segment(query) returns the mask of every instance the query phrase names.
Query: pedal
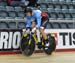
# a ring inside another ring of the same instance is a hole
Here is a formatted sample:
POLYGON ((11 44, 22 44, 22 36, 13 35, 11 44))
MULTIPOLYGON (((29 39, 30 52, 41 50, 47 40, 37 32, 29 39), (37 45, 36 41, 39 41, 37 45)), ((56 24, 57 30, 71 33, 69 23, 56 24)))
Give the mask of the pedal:
POLYGON ((44 46, 45 49, 49 49, 48 48, 50 44, 48 43, 47 42, 44 46))
POLYGON ((46 42, 45 46, 49 46, 51 44, 47 43, 46 42))
POLYGON ((39 49, 43 48, 42 47, 42 43, 41 42, 37 42, 39 43, 37 44, 39 49))

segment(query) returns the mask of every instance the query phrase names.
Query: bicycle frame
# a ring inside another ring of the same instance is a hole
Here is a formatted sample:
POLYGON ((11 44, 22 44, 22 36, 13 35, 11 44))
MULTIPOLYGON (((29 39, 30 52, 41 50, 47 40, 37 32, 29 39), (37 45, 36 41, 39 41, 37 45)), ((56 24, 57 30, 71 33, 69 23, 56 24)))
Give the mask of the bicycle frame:
MULTIPOLYGON (((34 39, 36 45, 37 43, 38 45, 38 41, 36 33, 32 34, 31 34, 34 39)), ((22 37, 27 37, 28 34, 26 33, 22 35, 24 36, 22 37)), ((31 43, 31 39, 30 39, 28 44, 30 45, 31 43)), ((44 45, 44 42, 40 41, 42 42, 42 45, 44 45)), ((41 37, 42 37, 42 36, 41 35, 41 37)))
POLYGON ((37 44, 38 44, 38 40, 36 36, 36 33, 35 33, 32 35, 36 43, 37 44))
MULTIPOLYGON (((36 33, 32 34, 31 34, 34 39, 36 43, 37 44, 38 44, 38 40, 36 36, 36 33)), ((29 34, 25 33, 24 32, 23 37, 27 37, 28 35, 29 34)), ((30 38, 29 43, 31 40, 30 38)))
POLYGON ((56 45, 54 37, 52 37, 52 34, 48 34, 47 36, 49 36, 50 41, 49 39, 48 44, 50 45, 46 46, 46 42, 44 42, 42 35, 43 34, 40 35, 41 41, 41 43, 38 42, 37 33, 35 31, 34 33, 31 31, 28 32, 30 33, 25 33, 22 35, 21 46, 20 45, 21 49, 21 50, 23 53, 24 54, 28 56, 32 55, 32 53, 33 53, 35 49, 35 45, 37 45, 40 50, 42 48, 46 54, 51 55, 51 54, 55 49, 56 45), (25 50, 24 48, 25 46, 25 50), (22 44, 22 42, 23 42, 23 43, 22 44), (28 53, 28 51, 29 51, 29 52, 28 53))

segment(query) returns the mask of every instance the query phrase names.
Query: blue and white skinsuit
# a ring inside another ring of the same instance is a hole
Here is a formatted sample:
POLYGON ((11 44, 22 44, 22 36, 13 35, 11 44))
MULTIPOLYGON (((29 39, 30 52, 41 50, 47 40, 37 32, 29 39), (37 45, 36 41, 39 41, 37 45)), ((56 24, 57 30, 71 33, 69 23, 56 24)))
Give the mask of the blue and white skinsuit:
MULTIPOLYGON (((30 28, 31 27, 31 23, 35 18, 36 20, 36 24, 37 22, 36 27, 36 28, 40 28, 41 27, 42 29, 41 24, 41 11, 39 10, 33 10, 33 15, 31 16, 26 16, 25 18, 26 24, 26 28, 30 28)), ((40 34, 39 30, 36 30, 37 34, 38 41, 41 42, 40 38, 40 34)))

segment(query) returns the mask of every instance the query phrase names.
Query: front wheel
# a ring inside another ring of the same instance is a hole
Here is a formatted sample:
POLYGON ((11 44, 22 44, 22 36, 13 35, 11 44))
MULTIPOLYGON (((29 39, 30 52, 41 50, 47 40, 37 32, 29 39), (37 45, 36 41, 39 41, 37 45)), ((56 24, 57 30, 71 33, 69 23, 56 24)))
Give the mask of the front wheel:
POLYGON ((55 38, 50 35, 52 34, 48 34, 47 36, 48 38, 48 42, 46 43, 44 43, 43 49, 46 54, 51 55, 54 50, 55 52, 56 46, 55 38), (47 47, 46 45, 47 43, 47 47))
POLYGON ((23 37, 20 44, 20 49, 22 53, 26 56, 31 56, 33 53, 35 49, 35 42, 33 38, 29 39, 28 38, 29 36, 25 37, 23 37))

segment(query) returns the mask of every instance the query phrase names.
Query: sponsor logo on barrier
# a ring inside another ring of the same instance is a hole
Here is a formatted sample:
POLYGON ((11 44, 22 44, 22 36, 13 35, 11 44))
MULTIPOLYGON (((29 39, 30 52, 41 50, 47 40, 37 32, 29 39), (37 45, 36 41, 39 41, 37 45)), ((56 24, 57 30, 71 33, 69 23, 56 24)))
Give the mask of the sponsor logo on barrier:
POLYGON ((9 30, 11 31, 5 30, 7 31, 2 31, 0 30, 1 31, 0 34, 0 50, 9 50, 7 49, 11 50, 15 50, 19 49, 21 37, 21 33, 19 29, 19 31, 15 30, 9 30))
POLYGON ((68 32, 64 31, 66 32, 59 32, 59 39, 58 37, 59 42, 58 46, 60 47, 57 48, 64 48, 62 49, 67 48, 75 48, 75 32, 66 31, 68 32))
MULTIPOLYGON (((51 33, 52 35, 53 36, 54 36, 56 41, 57 47, 57 49, 66 49, 75 48, 75 29, 64 29, 66 30, 62 29, 46 29, 46 31, 45 29, 46 33, 51 33)), ((1 30, 0 28, 0 50, 18 50, 20 45, 21 35, 21 30, 1 30)))
POLYGON ((50 33, 48 32, 52 33, 56 33, 57 37, 56 36, 57 44, 57 49, 66 49, 75 48, 75 29, 49 29, 44 31, 46 31, 46 33, 50 33))
POLYGON ((75 32, 71 33, 72 32, 60 32, 59 35, 63 37, 62 38, 63 46, 66 46, 67 42, 68 41, 69 41, 69 45, 75 45, 75 32), (67 40, 67 38, 68 38, 68 39, 67 40))
POLYGON ((21 37, 21 33, 19 32, 0 32, 0 49, 9 49, 14 48, 15 49, 19 47, 19 45, 21 37))

